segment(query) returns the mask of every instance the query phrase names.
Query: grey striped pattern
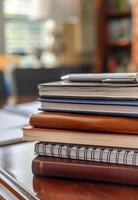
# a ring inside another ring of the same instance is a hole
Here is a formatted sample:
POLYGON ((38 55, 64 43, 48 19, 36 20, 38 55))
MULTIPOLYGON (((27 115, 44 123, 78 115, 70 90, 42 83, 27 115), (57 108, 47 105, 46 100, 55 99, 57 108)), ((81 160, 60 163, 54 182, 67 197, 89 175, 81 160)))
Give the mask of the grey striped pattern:
POLYGON ((111 163, 118 164, 129 165, 138 166, 138 149, 134 149, 116 148, 107 147, 91 146, 82 146, 70 144, 54 143, 46 143, 40 142, 35 144, 35 153, 38 155, 46 156, 63 158, 70 159, 84 160, 98 162, 111 163))

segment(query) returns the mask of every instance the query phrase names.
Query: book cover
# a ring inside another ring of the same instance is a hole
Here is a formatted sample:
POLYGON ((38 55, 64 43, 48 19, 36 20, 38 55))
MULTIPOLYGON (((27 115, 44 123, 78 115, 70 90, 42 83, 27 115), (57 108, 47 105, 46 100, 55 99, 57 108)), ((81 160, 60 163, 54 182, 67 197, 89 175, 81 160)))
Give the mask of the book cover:
POLYGON ((41 106, 40 110, 45 111, 60 112, 75 113, 86 114, 99 115, 114 116, 129 117, 138 118, 138 107, 136 106, 118 105, 105 105, 83 104, 79 103, 75 104, 71 103, 50 102, 41 101, 41 106))
POLYGON ((138 185, 138 167, 134 167, 111 164, 104 164, 98 163, 98 164, 87 161, 82 161, 70 160, 59 158, 55 158, 42 156, 38 156, 33 160, 32 165, 32 170, 34 175, 37 176, 57 177, 58 178, 69 178, 85 180, 100 181, 116 183, 131 184, 138 185))
POLYGON ((35 114, 34 114, 30 117, 30 121, 29 123, 31 126, 43 128, 62 129, 67 130, 71 130, 90 131, 108 132, 121 133, 129 133, 138 134, 138 123, 137 118, 121 117, 108 116, 100 115, 90 115, 82 114, 84 115, 78 114, 67 113, 53 112, 43 112, 35 114))
POLYGON ((41 103, 41 101, 47 102, 60 103, 64 103, 79 104, 85 104, 100 105, 119 105, 134 106, 138 106, 138 100, 123 100, 107 99, 97 99, 99 98, 93 99, 87 99, 79 98, 81 99, 77 98, 64 98, 64 97, 62 98, 42 97, 38 99, 41 103))
POLYGON ((74 131, 64 130, 56 129, 52 129, 36 128, 29 126, 27 126, 23 128, 23 137, 24 141, 37 141, 61 143, 74 144, 93 145, 101 146, 116 147, 136 148, 138 147, 138 136, 134 134, 121 134, 107 133, 99 132, 101 133, 96 132, 92 132, 74 131))
POLYGON ((39 94, 42 98, 43 96, 50 97, 55 97, 82 98, 89 99, 87 98, 111 99, 127 99, 125 100, 132 99, 138 99, 138 85, 137 83, 133 84, 121 84, 105 83, 97 82, 99 83, 91 82, 72 82, 61 81, 57 82, 41 84, 39 86, 39 94))

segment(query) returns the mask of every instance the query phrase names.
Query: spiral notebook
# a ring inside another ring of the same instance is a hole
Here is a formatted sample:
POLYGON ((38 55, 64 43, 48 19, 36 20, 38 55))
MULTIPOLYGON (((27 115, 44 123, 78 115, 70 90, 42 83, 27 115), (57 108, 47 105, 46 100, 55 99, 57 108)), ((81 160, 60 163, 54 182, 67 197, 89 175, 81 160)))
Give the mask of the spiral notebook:
POLYGON ((35 153, 40 156, 46 156, 53 157, 70 159, 81 160, 96 162, 108 163, 115 164, 121 164, 125 165, 138 166, 138 149, 120 148, 115 148, 99 146, 89 146, 68 144, 56 143, 44 143, 40 142, 35 144, 35 153))

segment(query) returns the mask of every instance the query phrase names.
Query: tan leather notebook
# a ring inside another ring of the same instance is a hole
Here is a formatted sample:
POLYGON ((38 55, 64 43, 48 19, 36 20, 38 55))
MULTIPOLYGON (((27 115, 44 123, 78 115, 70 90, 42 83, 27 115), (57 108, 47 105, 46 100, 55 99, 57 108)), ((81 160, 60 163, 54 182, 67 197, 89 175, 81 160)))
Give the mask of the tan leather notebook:
POLYGON ((68 113, 64 113, 56 112, 58 113, 52 112, 43 112, 32 115, 30 119, 30 125, 35 126, 33 127, 47 128, 58 129, 71 130, 90 131, 108 132, 121 133, 129 133, 138 134, 138 122, 137 118, 119 117, 108 116, 96 115, 85 115, 68 113))

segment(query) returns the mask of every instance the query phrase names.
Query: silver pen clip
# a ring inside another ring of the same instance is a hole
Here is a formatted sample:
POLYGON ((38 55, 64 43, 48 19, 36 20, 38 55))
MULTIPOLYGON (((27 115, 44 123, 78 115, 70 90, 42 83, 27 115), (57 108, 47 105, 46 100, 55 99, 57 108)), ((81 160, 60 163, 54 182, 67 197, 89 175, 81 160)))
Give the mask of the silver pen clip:
POLYGON ((132 83, 137 83, 136 79, 121 79, 117 78, 119 79, 104 79, 103 78, 102 83, 114 83, 118 84, 116 83, 120 84, 123 83, 121 84, 125 83, 129 83, 127 84, 132 83))

